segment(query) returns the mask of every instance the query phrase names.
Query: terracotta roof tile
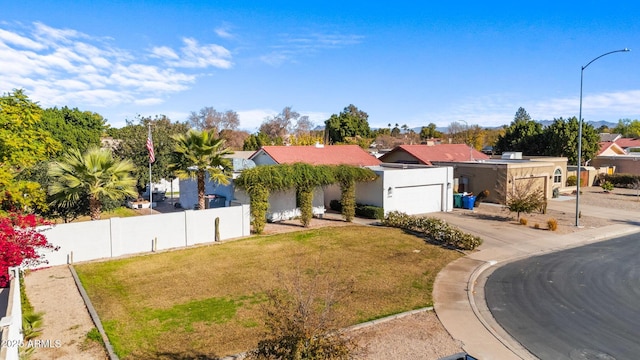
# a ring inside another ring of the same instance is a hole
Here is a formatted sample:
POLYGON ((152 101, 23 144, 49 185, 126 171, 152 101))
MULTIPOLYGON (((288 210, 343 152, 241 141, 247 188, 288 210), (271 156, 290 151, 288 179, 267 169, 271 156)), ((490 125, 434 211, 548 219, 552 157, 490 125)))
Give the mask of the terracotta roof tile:
POLYGON ((393 149, 390 153, 384 155, 379 159, 384 162, 387 155, 397 151, 403 151, 408 153, 414 157, 420 162, 430 166, 432 161, 444 161, 457 162, 477 160, 487 160, 491 158, 487 155, 474 149, 470 149, 469 145, 463 144, 440 144, 438 145, 400 145, 393 149))
POLYGON ((624 149, 631 147, 636 147, 640 146, 640 139, 634 138, 621 138, 615 141, 615 143, 619 146, 624 149))
POLYGON ((326 145, 324 146, 264 146, 260 149, 266 153, 275 161, 280 164, 290 164, 300 162, 316 165, 339 165, 341 164, 359 166, 366 166, 379 165, 381 162, 375 157, 356 145, 326 145))

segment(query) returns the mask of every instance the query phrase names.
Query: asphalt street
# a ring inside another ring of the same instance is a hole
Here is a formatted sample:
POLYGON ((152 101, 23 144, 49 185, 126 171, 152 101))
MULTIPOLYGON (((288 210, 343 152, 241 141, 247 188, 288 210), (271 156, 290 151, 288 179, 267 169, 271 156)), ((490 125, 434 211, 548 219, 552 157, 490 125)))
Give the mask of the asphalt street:
POLYGON ((486 303, 496 321, 514 338, 518 340, 525 348, 540 359, 640 359, 640 235, 635 234, 602 242, 513 262, 496 269, 488 278, 485 287, 486 303))

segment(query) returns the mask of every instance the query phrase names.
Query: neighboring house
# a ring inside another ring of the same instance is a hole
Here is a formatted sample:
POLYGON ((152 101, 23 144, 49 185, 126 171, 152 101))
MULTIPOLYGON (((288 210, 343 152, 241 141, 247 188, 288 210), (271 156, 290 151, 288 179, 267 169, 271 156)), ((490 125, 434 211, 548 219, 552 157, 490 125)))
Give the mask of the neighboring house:
POLYGON ((600 142, 599 145, 599 150, 596 156, 612 156, 625 155, 627 154, 624 149, 617 144, 613 142, 600 142))
POLYGON ((640 139, 636 138, 620 138, 615 141, 615 143, 623 149, 624 149, 627 154, 631 153, 632 149, 636 149, 640 148, 640 139))
POLYGON ((589 165, 595 168, 594 175, 590 175, 589 179, 593 181, 600 174, 604 174, 623 173, 640 175, 640 147, 640 139, 628 138, 623 138, 618 134, 601 134, 600 150, 595 158, 589 161, 589 165), (603 141, 603 135, 618 135, 613 137, 608 141, 603 141))
POLYGON ((396 147, 389 152, 380 157, 381 161, 387 163, 396 163, 413 164, 432 165, 438 161, 446 161, 455 162, 468 161, 487 160, 491 158, 488 155, 484 154, 465 144, 440 144, 438 145, 401 145, 396 147))
MULTIPOLYGON (((220 207, 224 206, 226 207, 230 206, 232 202, 240 202, 235 199, 236 190, 232 180, 237 177, 244 169, 255 167, 255 163, 247 158, 254 152, 247 152, 240 151, 223 156, 230 159, 232 167, 232 177, 228 185, 217 184, 209 181, 209 174, 205 173, 205 197, 206 195, 205 206, 207 208, 220 207)), ((180 207, 187 209, 194 209, 198 202, 198 198, 197 183, 196 179, 188 178, 179 180, 180 193, 179 197, 180 207)))
POLYGON ((463 144, 444 144, 435 146, 413 145, 404 145, 396 147, 390 152, 382 156, 381 160, 388 162, 413 164, 414 163, 452 167, 454 171, 452 187, 453 191, 461 193, 465 192, 478 194, 484 190, 489 190, 488 202, 505 203, 507 193, 526 182, 528 186, 535 186, 542 190, 546 198, 552 198, 554 188, 563 188, 566 182, 567 164, 567 158, 559 157, 533 157, 523 158, 520 152, 504 154, 505 159, 494 159, 463 144))
POLYGON ((469 192, 476 195, 485 190, 489 190, 489 195, 485 201, 504 204, 508 193, 513 191, 519 187, 534 188, 539 188, 547 199, 552 198, 554 189, 564 188, 566 182, 567 164, 567 158, 542 158, 514 159, 493 159, 474 162, 433 162, 439 166, 451 166, 454 170, 453 189, 458 192, 469 192))

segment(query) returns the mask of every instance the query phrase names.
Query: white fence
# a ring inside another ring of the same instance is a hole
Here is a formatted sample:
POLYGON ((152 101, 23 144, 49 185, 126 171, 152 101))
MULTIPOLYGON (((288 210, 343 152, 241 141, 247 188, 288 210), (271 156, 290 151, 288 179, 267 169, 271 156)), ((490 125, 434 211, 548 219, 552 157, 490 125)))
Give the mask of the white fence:
POLYGON ((19 347, 23 346, 22 325, 22 315, 20 289, 19 267, 13 267, 8 270, 11 275, 11 279, 9 288, 2 289, 2 291, 8 291, 8 296, 6 299, 6 311, 5 316, 0 319, 0 326, 2 329, 2 347, 0 350, 0 359, 11 360, 19 360, 19 347))
POLYGON ((46 252, 42 253, 49 264, 40 264, 39 267, 60 265, 76 262, 115 257, 190 246, 215 241, 215 219, 219 217, 219 232, 221 241, 250 235, 250 216, 249 205, 237 205, 228 207, 194 211, 190 210, 172 213, 103 220, 55 225, 43 233, 52 245, 60 247, 58 251, 46 252))

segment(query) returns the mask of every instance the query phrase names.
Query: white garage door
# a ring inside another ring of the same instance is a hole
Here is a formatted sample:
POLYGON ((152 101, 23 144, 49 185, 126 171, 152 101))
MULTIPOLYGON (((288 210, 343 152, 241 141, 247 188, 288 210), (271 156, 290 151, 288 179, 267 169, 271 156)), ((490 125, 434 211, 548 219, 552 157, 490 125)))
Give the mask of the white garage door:
POLYGON ((441 203, 442 203, 441 185, 426 185, 422 186, 398 187, 394 189, 393 198, 394 196, 394 203, 398 210, 410 215, 428 213, 441 211, 442 209, 441 203))

